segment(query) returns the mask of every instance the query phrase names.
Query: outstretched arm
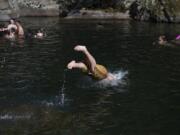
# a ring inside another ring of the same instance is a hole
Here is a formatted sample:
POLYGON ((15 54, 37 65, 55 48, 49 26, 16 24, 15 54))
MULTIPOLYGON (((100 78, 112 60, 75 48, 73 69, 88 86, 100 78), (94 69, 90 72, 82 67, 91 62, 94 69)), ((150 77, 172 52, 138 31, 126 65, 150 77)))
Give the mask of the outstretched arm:
POLYGON ((73 60, 74 61, 69 62, 67 66, 68 69, 74 69, 72 68, 83 69, 87 69, 86 65, 85 64, 81 62, 77 62, 73 60))
POLYGON ((90 68, 92 69, 90 69, 93 73, 94 71, 94 69, 96 65, 96 61, 94 57, 90 54, 86 47, 87 46, 78 45, 73 49, 76 51, 81 51, 85 54, 89 64, 90 64, 90 68))
POLYGON ((2 32, 8 30, 8 28, 0 28, 1 33, 2 32))

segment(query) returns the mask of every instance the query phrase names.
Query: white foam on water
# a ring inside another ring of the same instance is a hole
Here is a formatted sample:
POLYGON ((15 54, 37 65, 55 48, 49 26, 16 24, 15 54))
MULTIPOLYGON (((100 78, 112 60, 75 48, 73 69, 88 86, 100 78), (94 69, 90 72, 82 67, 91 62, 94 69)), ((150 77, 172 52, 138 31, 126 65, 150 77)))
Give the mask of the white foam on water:
POLYGON ((45 101, 40 102, 41 104, 46 106, 49 107, 55 106, 55 103, 52 101, 47 101, 43 100, 45 101))
POLYGON ((59 107, 63 108, 67 106, 68 106, 68 105, 71 100, 69 99, 68 98, 65 93, 63 93, 61 94, 51 98, 48 100, 39 101, 40 104, 47 107, 59 107))
POLYGON ((124 78, 128 73, 128 71, 123 71, 119 70, 121 71, 116 71, 111 73, 114 77, 116 79, 109 80, 105 80, 107 79, 98 82, 94 84, 98 87, 104 88, 109 87, 116 87, 121 85, 125 85, 127 83, 124 79, 124 78))
POLYGON ((110 80, 106 80, 105 78, 105 80, 97 81, 93 80, 88 77, 89 78, 85 77, 83 78, 78 85, 79 87, 84 89, 89 88, 95 88, 106 89, 108 88, 122 90, 122 86, 123 87, 127 85, 127 79, 125 79, 128 73, 128 71, 118 70, 120 71, 117 71, 111 72, 109 73, 113 75, 115 79, 110 80))

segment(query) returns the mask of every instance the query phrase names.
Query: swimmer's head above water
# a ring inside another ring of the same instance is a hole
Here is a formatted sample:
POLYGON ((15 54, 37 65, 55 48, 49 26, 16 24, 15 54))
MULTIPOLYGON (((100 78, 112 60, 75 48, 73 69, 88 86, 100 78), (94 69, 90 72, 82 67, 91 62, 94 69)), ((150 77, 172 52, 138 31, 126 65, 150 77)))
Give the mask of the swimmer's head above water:
POLYGON ((44 38, 45 34, 43 31, 44 31, 42 28, 39 30, 38 31, 34 36, 36 38, 41 38, 39 39, 44 38))
POLYGON ((159 36, 158 40, 158 44, 161 45, 165 45, 167 43, 167 39, 165 35, 160 35, 162 36, 159 36))

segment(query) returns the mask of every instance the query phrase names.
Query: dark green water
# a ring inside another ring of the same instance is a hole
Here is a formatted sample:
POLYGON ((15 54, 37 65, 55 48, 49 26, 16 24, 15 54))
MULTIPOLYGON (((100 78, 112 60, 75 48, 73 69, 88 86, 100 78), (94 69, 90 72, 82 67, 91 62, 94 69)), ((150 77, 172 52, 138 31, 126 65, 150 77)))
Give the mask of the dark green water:
POLYGON ((160 48, 152 45, 152 42, 156 40, 159 35, 164 33, 171 37, 179 33, 180 25, 144 23, 129 21, 119 21, 65 20, 60 20, 57 18, 25 18, 21 20, 25 29, 38 29, 42 27, 46 30, 47 34, 46 38, 42 40, 32 39, 26 39, 23 41, 10 42, 1 40, 0 49, 0 134, 5 135, 165 135, 179 135, 180 131, 179 127, 180 121, 180 48, 160 48), (84 44, 96 58, 97 62, 106 66, 110 72, 119 77, 119 80, 105 84, 95 82, 78 71, 65 71, 66 64, 73 59, 81 59, 81 55, 72 51, 75 44, 84 44), (101 22, 103 26, 96 25, 101 22))

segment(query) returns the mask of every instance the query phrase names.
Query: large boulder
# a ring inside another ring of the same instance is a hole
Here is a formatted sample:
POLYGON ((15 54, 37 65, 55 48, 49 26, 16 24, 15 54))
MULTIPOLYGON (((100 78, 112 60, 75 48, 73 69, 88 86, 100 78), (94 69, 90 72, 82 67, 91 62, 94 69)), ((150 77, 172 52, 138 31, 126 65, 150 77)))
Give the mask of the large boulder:
POLYGON ((144 0, 133 0, 129 7, 131 17, 136 20, 147 21, 164 22, 172 23, 173 22, 179 23, 180 21, 180 4, 179 0, 144 0))

